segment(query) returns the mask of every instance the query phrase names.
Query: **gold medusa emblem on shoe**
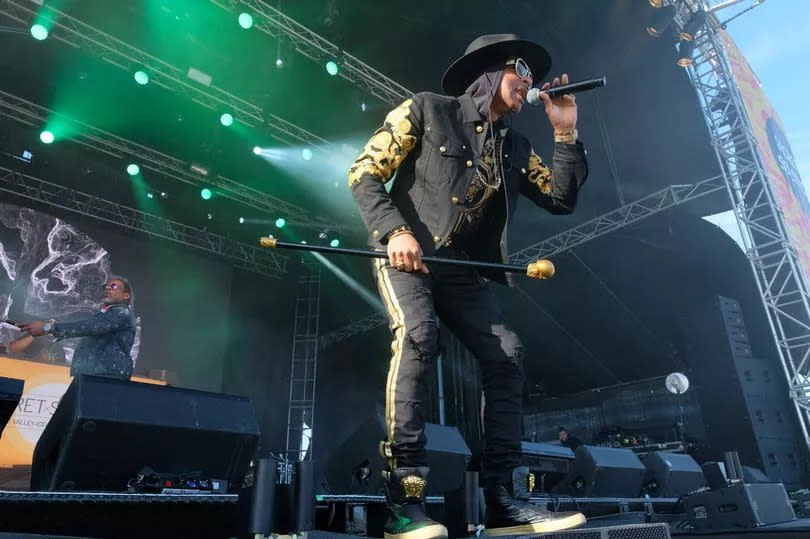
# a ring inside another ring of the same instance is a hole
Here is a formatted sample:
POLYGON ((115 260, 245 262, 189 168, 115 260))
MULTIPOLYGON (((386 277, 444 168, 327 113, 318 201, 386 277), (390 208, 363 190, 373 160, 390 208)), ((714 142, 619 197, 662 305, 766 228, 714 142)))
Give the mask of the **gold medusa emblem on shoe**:
POLYGON ((425 479, 415 475, 408 475, 402 479, 401 483, 406 497, 421 498, 423 492, 426 485, 425 479))
POLYGON ((533 473, 529 473, 527 478, 528 480, 528 489, 529 493, 533 492, 535 487, 535 476, 533 473))

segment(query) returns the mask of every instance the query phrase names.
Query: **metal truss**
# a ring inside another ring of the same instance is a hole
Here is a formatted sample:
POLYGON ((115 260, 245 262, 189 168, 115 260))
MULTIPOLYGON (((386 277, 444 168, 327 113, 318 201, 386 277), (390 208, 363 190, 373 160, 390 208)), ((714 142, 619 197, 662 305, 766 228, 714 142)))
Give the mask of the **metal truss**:
POLYGON ((638 221, 645 219, 667 209, 724 189, 725 185, 722 176, 715 176, 690 185, 673 185, 605 214, 588 221, 533 245, 510 254, 510 261, 515 264, 524 265, 538 259, 549 257, 638 221))
POLYGON ((250 11, 254 18, 254 27, 274 38, 282 39, 294 46, 299 53, 315 61, 321 62, 331 60, 338 62, 340 66, 339 76, 352 83, 359 86, 382 101, 392 105, 397 105, 412 95, 411 91, 353 56, 343 51, 337 46, 271 6, 264 0, 210 0, 215 4, 235 15, 243 11, 250 11))
POLYGON ((294 332, 291 362, 286 445, 286 457, 291 461, 312 460, 313 451, 312 446, 313 441, 318 344, 320 296, 320 262, 304 264, 303 271, 298 281, 294 325, 294 332))
MULTIPOLYGON (((810 427, 810 310, 810 294, 797 255, 797 248, 788 236, 784 219, 763 166, 752 127, 734 78, 724 45, 715 27, 717 20, 709 16, 709 22, 695 38, 693 62, 688 71, 701 103, 705 118, 746 248, 747 253, 768 318, 782 365, 790 387, 790 393, 797 410, 806 443, 810 446, 808 431, 810 427)), ((695 9, 702 9, 696 0, 688 2, 695 9)))
POLYGON ((171 91, 188 97, 199 104, 211 110, 231 112, 237 120, 251 127, 264 127, 276 138, 288 144, 302 143, 327 152, 338 153, 332 143, 276 115, 263 110, 259 105, 229 93, 213 85, 206 86, 190 79, 185 71, 145 52, 135 48, 47 4, 40 8, 29 0, 0 0, 0 15, 24 25, 29 25, 37 18, 48 19, 51 27, 49 39, 55 39, 82 50, 129 73, 137 65, 148 71, 151 82, 171 91))
MULTIPOLYGON (((668 187, 575 227, 538 243, 515 252, 509 257, 512 264, 525 265, 535 260, 555 255, 636 222, 650 217, 670 208, 725 189, 725 184, 722 176, 715 176, 691 185, 676 185, 668 187)), ((356 320, 339 329, 321 337, 321 347, 324 348, 348 338, 386 324, 388 319, 384 313, 375 313, 364 318, 356 320)))
POLYGON ((286 272, 287 258, 262 249, 174 221, 169 220, 57 184, 43 180, 0 166, 0 191, 19 196, 54 207, 66 210, 124 228, 167 240, 223 257, 232 262, 234 266, 256 273, 272 277, 279 277, 286 272))
POLYGON ((320 346, 322 349, 356 335, 361 334, 388 323, 388 319, 386 314, 381 312, 377 312, 366 317, 352 322, 349 324, 327 334, 321 337, 320 342, 320 346))
POLYGON ((284 217, 289 223, 308 228, 326 228, 340 232, 342 228, 341 224, 321 220, 302 208, 220 175, 208 177, 203 177, 191 172, 190 163, 186 162, 153 149, 65 116, 9 93, 0 90, 0 114, 20 122, 36 127, 44 126, 49 119, 58 118, 71 127, 69 139, 117 158, 131 157, 143 168, 151 170, 171 179, 194 185, 206 184, 214 187, 219 195, 267 214, 273 218, 284 217))

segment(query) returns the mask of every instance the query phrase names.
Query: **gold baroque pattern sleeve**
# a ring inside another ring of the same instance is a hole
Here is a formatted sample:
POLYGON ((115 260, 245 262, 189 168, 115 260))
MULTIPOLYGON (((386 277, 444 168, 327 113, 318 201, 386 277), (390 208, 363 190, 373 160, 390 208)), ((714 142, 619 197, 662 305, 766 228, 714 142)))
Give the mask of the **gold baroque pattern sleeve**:
POLYGON ((550 195, 551 193, 552 170, 542 161, 541 157, 532 150, 529 155, 528 168, 528 179, 530 183, 535 184, 541 193, 545 195, 550 195))
POLYGON ((411 111, 412 99, 408 99, 386 116, 384 124, 374 134, 366 145, 360 156, 355 160, 348 173, 349 187, 353 187, 363 179, 369 176, 378 179, 381 183, 385 183, 389 180, 411 150, 417 145, 417 133, 411 119, 411 111))

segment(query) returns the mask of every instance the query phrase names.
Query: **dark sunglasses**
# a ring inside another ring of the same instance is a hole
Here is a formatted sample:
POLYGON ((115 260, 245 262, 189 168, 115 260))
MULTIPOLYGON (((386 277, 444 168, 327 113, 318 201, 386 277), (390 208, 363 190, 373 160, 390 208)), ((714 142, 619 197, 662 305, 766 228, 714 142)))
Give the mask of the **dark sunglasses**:
POLYGON ((103 286, 103 290, 118 290, 123 288, 122 284, 116 283, 108 283, 103 286))
POLYGON ((517 59, 510 60, 506 62, 506 66, 512 68, 515 72, 520 78, 533 78, 532 73, 527 63, 521 58, 515 58, 517 59))

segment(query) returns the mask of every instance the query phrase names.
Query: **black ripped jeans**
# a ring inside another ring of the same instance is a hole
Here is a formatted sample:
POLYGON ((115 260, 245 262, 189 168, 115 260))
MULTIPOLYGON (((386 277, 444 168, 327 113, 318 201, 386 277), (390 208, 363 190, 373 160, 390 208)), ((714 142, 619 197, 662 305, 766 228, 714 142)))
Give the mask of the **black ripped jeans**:
MULTIPOLYGON (((402 272, 391 267, 386 260, 381 259, 374 262, 375 276, 381 296, 387 308, 393 337, 391 362, 386 387, 386 410, 387 438, 383 448, 390 467, 426 466, 424 426, 429 383, 439 347, 438 319, 473 353, 479 363, 484 394, 484 420, 485 440, 483 460, 484 480, 508 480, 511 476, 511 469, 519 465, 522 412, 523 364, 524 350, 516 334, 506 327, 502 314, 488 285, 474 269, 437 264, 429 267, 431 274, 402 272)), ((436 256, 463 258, 462 254, 444 247, 436 256)))

